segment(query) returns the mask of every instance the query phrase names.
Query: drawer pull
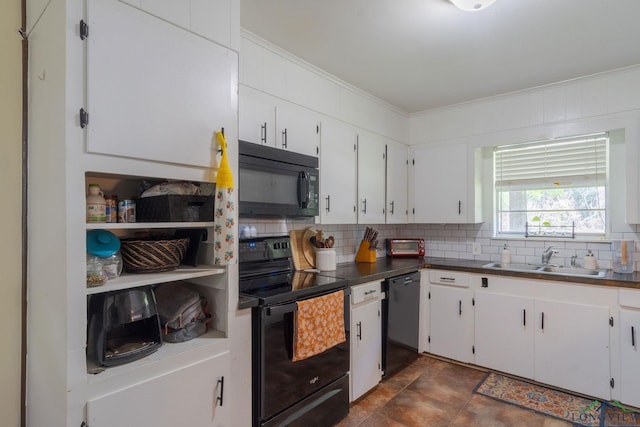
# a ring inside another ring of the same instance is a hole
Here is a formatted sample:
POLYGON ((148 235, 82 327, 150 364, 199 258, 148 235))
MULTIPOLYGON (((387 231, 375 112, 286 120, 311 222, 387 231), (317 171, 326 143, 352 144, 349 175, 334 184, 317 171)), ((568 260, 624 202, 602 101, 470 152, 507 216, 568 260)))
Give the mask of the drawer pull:
POLYGON ((447 282, 455 282, 455 278, 447 277, 440 277, 440 281, 447 282))
POLYGON ((365 290, 364 295, 367 296, 371 294, 373 294, 377 292, 375 289, 371 289, 373 290, 366 291, 365 290))

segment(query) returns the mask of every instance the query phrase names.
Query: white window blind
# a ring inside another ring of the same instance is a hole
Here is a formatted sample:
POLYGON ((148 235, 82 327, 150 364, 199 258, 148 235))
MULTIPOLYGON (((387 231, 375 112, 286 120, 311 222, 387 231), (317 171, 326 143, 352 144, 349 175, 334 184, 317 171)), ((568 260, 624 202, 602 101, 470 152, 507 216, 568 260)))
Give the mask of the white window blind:
POLYGON ((499 191, 508 191, 532 189, 584 187, 605 186, 607 174, 607 151, 608 133, 599 133, 576 137, 500 146, 496 147, 494 152, 495 170, 495 188, 499 191))

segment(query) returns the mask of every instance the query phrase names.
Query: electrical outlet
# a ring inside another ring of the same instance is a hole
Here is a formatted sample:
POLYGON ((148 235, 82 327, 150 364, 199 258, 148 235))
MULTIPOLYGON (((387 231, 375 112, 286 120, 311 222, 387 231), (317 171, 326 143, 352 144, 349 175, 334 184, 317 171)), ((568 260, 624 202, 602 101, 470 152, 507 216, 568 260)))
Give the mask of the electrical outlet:
POLYGON ((473 255, 481 255, 481 246, 479 243, 475 242, 473 242, 472 245, 472 251, 473 255))

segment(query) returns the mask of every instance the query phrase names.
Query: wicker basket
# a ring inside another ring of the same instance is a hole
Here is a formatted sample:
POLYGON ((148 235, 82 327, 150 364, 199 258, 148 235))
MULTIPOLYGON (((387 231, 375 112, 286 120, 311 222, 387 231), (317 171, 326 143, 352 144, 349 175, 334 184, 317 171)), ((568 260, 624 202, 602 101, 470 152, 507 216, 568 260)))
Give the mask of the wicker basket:
POLYGON ((121 250, 123 261, 125 271, 129 273, 148 273, 161 272, 175 270, 180 264, 186 252, 190 239, 188 238, 183 238, 159 240, 122 240, 121 245, 121 250))

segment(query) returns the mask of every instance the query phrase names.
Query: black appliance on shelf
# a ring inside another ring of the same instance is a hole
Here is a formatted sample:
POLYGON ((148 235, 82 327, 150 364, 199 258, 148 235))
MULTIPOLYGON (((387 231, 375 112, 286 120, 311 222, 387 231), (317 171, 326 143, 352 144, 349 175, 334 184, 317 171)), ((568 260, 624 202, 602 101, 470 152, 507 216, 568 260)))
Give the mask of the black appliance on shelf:
POLYGON ((239 248, 240 293, 242 297, 253 299, 257 305, 252 308, 252 374, 253 404, 252 425, 270 427, 277 426, 332 427, 349 413, 349 336, 346 330, 347 340, 316 355, 300 361, 292 361, 293 329, 293 318, 299 301, 332 293, 340 290, 344 291, 345 326, 347 322, 348 292, 345 280, 292 269, 290 237, 286 236, 240 240, 239 248))
POLYGON ((311 217, 319 215, 319 165, 318 158, 284 150, 243 141, 239 141, 239 180, 238 207, 240 216, 257 217, 311 217))
POLYGON ((150 286, 139 288, 88 295, 87 358, 102 366, 114 366, 140 359, 156 351, 162 344, 160 324, 153 292, 150 286))
POLYGON ((383 283, 383 288, 387 297, 382 301, 382 339, 383 343, 382 356, 383 373, 386 378, 409 364, 418 357, 419 327, 420 277, 419 271, 409 274, 388 278, 383 283))

